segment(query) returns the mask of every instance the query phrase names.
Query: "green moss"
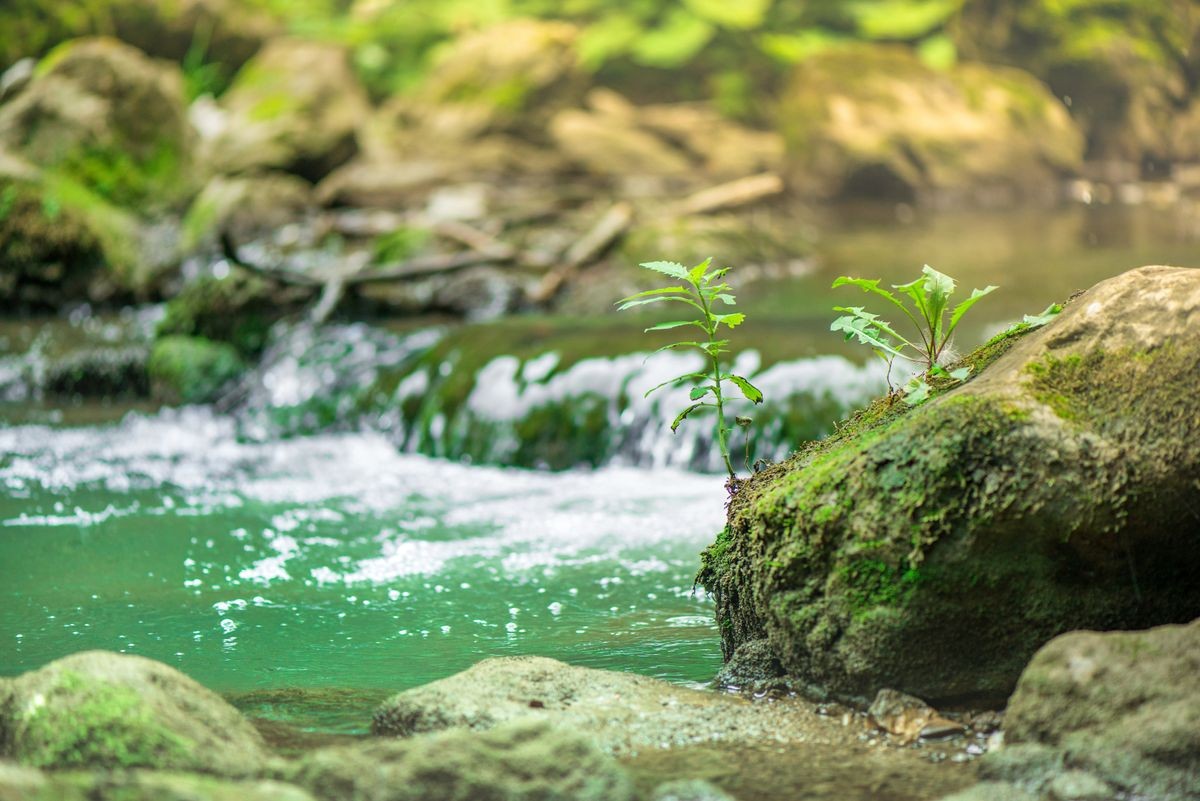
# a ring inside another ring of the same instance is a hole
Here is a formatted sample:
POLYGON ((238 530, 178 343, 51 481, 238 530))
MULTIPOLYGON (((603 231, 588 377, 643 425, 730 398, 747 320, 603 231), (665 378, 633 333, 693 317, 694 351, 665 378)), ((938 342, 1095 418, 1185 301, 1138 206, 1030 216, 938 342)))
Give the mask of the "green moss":
POLYGON ((265 346, 270 326, 289 310, 275 298, 267 282, 242 270, 233 270, 224 278, 206 277, 187 286, 167 304, 165 314, 157 329, 157 336, 196 336, 233 345, 241 356, 256 356, 265 346))
POLYGON ((154 345, 147 367, 152 389, 155 395, 165 400, 184 403, 197 403, 213 400, 220 388, 245 371, 245 364, 234 347, 228 344, 195 337, 169 336, 159 339, 154 345))
POLYGON ((68 768, 77 767, 153 767, 185 758, 194 745, 158 724, 135 692, 128 688, 88 680, 70 671, 64 671, 46 703, 26 712, 21 723, 21 744, 20 761, 38 767, 68 768), (60 693, 71 700, 69 704, 53 697, 60 693))

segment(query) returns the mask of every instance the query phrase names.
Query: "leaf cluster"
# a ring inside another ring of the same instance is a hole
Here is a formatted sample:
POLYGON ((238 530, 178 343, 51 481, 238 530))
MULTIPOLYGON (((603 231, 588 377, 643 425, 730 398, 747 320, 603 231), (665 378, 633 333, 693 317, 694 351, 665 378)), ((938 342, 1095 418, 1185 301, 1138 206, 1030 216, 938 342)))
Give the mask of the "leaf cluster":
POLYGON ((724 278, 730 268, 713 269, 711 258, 691 268, 675 262, 659 261, 643 263, 641 267, 674 279, 680 283, 636 293, 617 302, 619 310, 665 303, 682 304, 691 309, 691 317, 659 323, 646 328, 646 333, 696 327, 703 335, 670 343, 659 348, 655 353, 670 350, 697 350, 705 357, 706 370, 673 377, 646 391, 645 397, 665 387, 690 383, 689 404, 678 413, 671 424, 672 432, 692 414, 708 409, 714 409, 716 439, 729 473, 733 475, 727 440, 730 431, 724 409, 728 384, 735 386, 744 398, 755 404, 763 403, 763 393, 745 377, 726 370, 720 358, 729 352, 730 339, 724 337, 722 328, 732 329, 745 322, 746 316, 743 312, 717 311, 736 306, 736 300, 724 278))
POLYGON ((833 309, 844 314, 831 324, 831 330, 842 332, 847 341, 854 340, 869 347, 888 364, 889 371, 897 358, 915 364, 919 372, 905 387, 905 400, 911 404, 920 403, 928 397, 930 388, 925 378, 931 375, 961 381, 970 373, 967 367, 948 372, 939 363, 945 353, 954 332, 965 315, 977 302, 997 288, 993 285, 973 290, 969 297, 951 308, 950 301, 957 287, 954 279, 925 264, 920 277, 909 283, 891 286, 895 292, 880 286, 879 279, 865 279, 842 276, 834 280, 833 287, 854 286, 884 299, 900 310, 911 323, 916 335, 903 336, 892 323, 860 306, 840 306, 833 309))

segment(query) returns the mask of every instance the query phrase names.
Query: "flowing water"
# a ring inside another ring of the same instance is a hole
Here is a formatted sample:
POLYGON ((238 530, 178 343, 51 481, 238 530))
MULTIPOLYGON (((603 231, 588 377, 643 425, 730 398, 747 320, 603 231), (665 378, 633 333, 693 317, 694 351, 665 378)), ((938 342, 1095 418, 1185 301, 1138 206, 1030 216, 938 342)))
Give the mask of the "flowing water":
MULTIPOLYGON (((703 426, 685 427, 676 438, 663 430, 678 397, 642 402, 639 390, 687 366, 673 353, 644 360, 647 343, 630 319, 594 320, 516 320, 464 329, 395 330, 358 324, 281 330, 263 366, 240 388, 230 415, 199 408, 157 411, 64 402, 36 388, 56 359, 48 330, 7 332, 9 356, 0 359, 0 418, 14 423, 0 430, 0 675, 13 675, 81 649, 102 648, 158 658, 267 715, 323 731, 362 731, 382 695, 449 675, 489 655, 540 654, 583 665, 631 671, 687 683, 706 682, 721 664, 711 602, 691 586, 700 552, 723 523, 722 478, 682 469, 714 467, 703 426), (484 465, 597 466, 555 473, 484 465)), ((884 387, 881 371, 828 332, 829 306, 862 300, 849 290, 827 291, 831 277, 844 272, 907 281, 926 260, 972 287, 998 282, 1003 288, 976 308, 963 347, 1098 280, 1143 263, 1185 263, 1196 253, 1197 231, 1149 209, 1124 212, 1075 208, 1056 215, 940 217, 915 224, 856 220, 827 235, 812 273, 750 286, 743 295, 755 319, 738 362, 776 401, 760 413, 754 455, 778 457, 884 387)), ((145 336, 152 309, 124 321, 145 336)), ((111 373, 120 382, 129 362, 121 355, 111 373)))

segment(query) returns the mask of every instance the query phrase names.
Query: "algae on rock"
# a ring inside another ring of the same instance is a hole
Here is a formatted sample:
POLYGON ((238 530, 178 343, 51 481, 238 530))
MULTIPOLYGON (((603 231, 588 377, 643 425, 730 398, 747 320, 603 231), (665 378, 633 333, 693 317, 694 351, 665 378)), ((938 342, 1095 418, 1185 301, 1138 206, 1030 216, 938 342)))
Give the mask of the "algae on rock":
POLYGON ((1030 655, 1051 638, 1071 628, 1125 628, 1188 620, 1200 613, 1199 556, 1193 546, 1200 524, 1193 507, 1200 480, 1200 407, 1193 383, 1200 372, 1200 271, 1149 266, 1101 283, 1081 296, 1048 326, 986 349, 992 364, 968 382, 911 411, 882 400, 831 437, 739 484, 730 503, 728 530, 707 553, 700 579, 715 596, 726 658, 742 645, 764 637, 787 672, 818 691, 862 702, 882 687, 893 687, 937 703, 951 701, 999 702, 1010 692, 1030 655))

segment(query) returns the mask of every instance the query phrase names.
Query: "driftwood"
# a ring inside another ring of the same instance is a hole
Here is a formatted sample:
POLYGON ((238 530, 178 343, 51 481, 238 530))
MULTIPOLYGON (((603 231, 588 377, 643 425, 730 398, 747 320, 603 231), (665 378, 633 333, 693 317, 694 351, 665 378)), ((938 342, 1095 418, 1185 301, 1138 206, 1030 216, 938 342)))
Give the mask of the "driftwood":
POLYGON ((782 179, 778 174, 766 172, 735 180, 698 191, 685 198, 678 206, 678 212, 684 215, 709 213, 742 206, 782 193, 785 187, 782 179))
POLYGON ((633 221, 634 214, 632 205, 624 201, 615 203, 585 235, 571 245, 562 256, 559 266, 545 275, 531 294, 530 299, 537 304, 545 304, 556 296, 564 284, 584 266, 597 259, 628 231, 633 221))

